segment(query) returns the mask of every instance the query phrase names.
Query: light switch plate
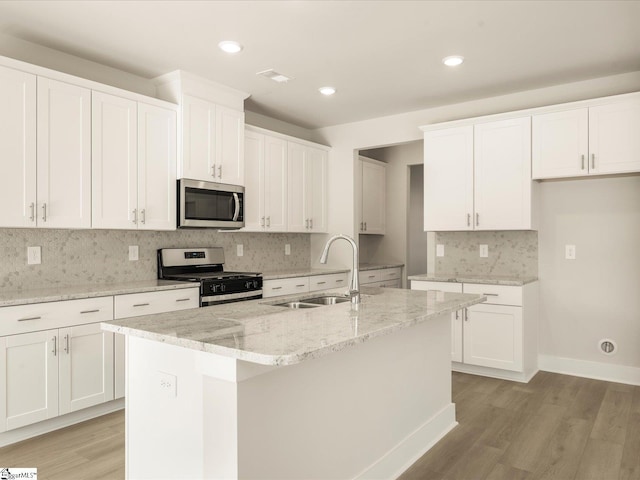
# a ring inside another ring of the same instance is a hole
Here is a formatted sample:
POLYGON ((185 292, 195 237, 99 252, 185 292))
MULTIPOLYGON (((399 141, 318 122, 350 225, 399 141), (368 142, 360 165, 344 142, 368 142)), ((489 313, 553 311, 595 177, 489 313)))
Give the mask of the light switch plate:
POLYGON ((479 256, 482 258, 487 258, 488 256, 488 245, 484 244, 480 244, 479 247, 479 256))
POLYGON ((41 264, 41 247, 39 246, 35 246, 31 247, 28 247, 27 252, 27 263, 30 265, 41 264))
POLYGON ((575 260, 576 258, 576 246, 574 245, 565 245, 565 259, 570 260, 575 260))
POLYGON ((436 256, 439 257, 444 257, 445 255, 445 248, 444 244, 437 244, 436 247, 436 256))
POLYGON ((243 255, 243 244, 237 244, 237 255, 238 257, 242 257, 243 255))
POLYGON ((291 248, 290 244, 285 244, 285 255, 290 255, 291 253, 291 248))
POLYGON ((133 245, 135 246, 129 246, 129 260, 132 261, 137 261, 139 258, 139 249, 137 245, 133 245))

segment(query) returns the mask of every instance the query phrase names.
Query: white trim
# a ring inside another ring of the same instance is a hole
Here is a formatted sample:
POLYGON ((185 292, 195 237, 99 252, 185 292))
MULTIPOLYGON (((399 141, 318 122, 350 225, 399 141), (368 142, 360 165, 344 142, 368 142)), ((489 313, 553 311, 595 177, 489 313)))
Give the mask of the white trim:
POLYGON ((59 416, 40 422, 5 432, 0 434, 0 447, 2 447, 44 434, 98 417, 110 413, 123 409, 125 406, 125 398, 116 400, 101 404, 64 415, 59 416))
POLYGON ((429 450, 458 424, 455 418, 455 404, 451 403, 419 427, 401 442, 389 451, 372 465, 355 477, 356 479, 375 478, 397 478, 429 450))
POLYGON ((331 151, 331 147, 329 146, 313 142, 303 139, 289 135, 270 130, 260 127, 248 124, 245 124, 245 131, 251 131, 255 133, 266 135, 295 143, 302 145, 316 148, 327 151, 327 152, 331 151))
POLYGON ((495 378, 523 383, 528 383, 535 375, 538 371, 538 369, 528 372, 519 372, 493 368, 460 363, 456 362, 452 362, 452 371, 495 378))
POLYGON ((540 354, 538 357, 538 363, 540 370, 550 372, 594 379, 640 386, 640 368, 628 366, 597 362, 545 355, 540 354))

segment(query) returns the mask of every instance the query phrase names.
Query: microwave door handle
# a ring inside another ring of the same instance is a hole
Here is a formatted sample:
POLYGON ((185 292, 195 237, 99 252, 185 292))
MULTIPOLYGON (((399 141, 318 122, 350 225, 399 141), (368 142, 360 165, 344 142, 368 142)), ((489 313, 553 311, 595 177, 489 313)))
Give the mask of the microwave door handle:
POLYGON ((233 193, 233 197, 235 202, 235 210, 233 218, 234 223, 236 221, 237 221, 240 211, 240 203, 239 198, 237 193, 233 193))

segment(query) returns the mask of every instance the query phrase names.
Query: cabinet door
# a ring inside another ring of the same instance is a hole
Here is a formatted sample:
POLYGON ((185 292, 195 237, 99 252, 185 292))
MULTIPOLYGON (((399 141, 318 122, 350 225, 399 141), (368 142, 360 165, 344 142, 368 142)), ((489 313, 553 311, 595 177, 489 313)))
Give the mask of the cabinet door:
POLYGON ((284 232, 287 228, 287 142, 281 139, 265 136, 265 155, 264 168, 265 202, 265 227, 267 231, 275 231, 284 232))
POLYGON ((114 399, 124 398, 126 392, 126 340, 125 335, 114 333, 114 399))
POLYGON ((215 142, 216 138, 216 107, 213 103, 184 94, 183 98, 182 111, 182 145, 182 157, 179 163, 179 177, 205 181, 217 181, 214 172, 217 146, 215 142))
POLYGON ((538 179, 583 176, 588 174, 588 108, 578 109, 532 116, 532 177, 538 179))
POLYGON ((386 184, 386 167, 378 162, 371 162, 367 160, 362 160, 362 220, 364 224, 363 233, 370 234, 385 234, 386 184))
POLYGON ((591 174, 602 174, 635 172, 640 171, 640 111, 640 98, 621 102, 589 108, 589 168, 591 174))
POLYGON ((59 414, 65 414, 105 402, 114 399, 113 350, 113 333, 102 331, 99 323, 64 328, 59 330, 59 414))
POLYGON ((468 308, 463 328, 463 353, 464 363, 468 364, 522 372, 523 362, 522 307, 480 304, 468 308))
POLYGON ((0 159, 0 227, 36 227, 36 76, 0 66, 0 159))
POLYGON ((3 337, 0 337, 0 432, 17 428, 58 416, 58 329, 3 337))
MULTIPOLYGON (((532 229, 531 196, 531 117, 513 119, 474 125, 474 180, 475 230, 507 230, 532 229)), ((425 178, 429 175, 425 172, 425 178)))
POLYGON ((245 133, 245 146, 244 150, 245 154, 245 165, 246 169, 245 182, 244 209, 245 230, 254 231, 264 230, 264 200, 265 196, 264 187, 264 170, 265 136, 255 132, 248 130, 245 133))
POLYGON ((326 232, 328 223, 327 206, 327 178, 328 158, 327 151, 311 147, 307 147, 307 166, 305 170, 307 174, 305 182, 307 192, 306 215, 309 219, 309 230, 315 233, 326 232))
POLYGON ((37 83, 37 192, 39 211, 38 226, 52 228, 91 228, 91 90, 44 78, 38 76, 37 83))
POLYGON ((310 165, 307 161, 307 147, 298 143, 288 142, 288 169, 287 184, 288 214, 287 229, 291 232, 309 232, 309 216, 307 210, 308 196, 308 185, 306 180, 309 176, 308 169, 310 165))
POLYGON ((176 144, 176 112, 155 106, 138 103, 138 194, 139 228, 149 230, 176 230, 176 159, 177 155, 176 144))
POLYGON ((119 97, 93 91, 92 99, 92 227, 97 228, 122 229, 137 229, 139 216, 137 200, 138 171, 137 166, 137 107, 136 102, 119 97))
POLYGON ((473 164, 474 134, 472 126, 460 127, 428 132, 424 136, 424 231, 440 231, 473 230, 472 216, 474 212, 473 197, 473 164))
POLYGON ((244 112, 241 112, 220 106, 216 106, 216 181, 223 183, 237 185, 245 185, 244 170, 244 112))

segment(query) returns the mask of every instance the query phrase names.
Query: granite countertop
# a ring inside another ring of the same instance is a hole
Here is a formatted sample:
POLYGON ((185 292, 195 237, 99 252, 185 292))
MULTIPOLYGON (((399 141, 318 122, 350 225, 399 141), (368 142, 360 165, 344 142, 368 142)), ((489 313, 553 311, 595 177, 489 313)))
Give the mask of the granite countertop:
MULTIPOLYGON (((319 296, 318 292, 310 294, 249 301, 139 317, 102 323, 103 329, 264 365, 290 365, 338 351, 379 336, 385 335, 486 300, 483 295, 363 287, 361 302, 357 311, 353 311, 350 302, 307 309, 291 309, 274 305, 294 298, 301 299, 319 296)), ((334 289, 319 293, 342 295, 344 290, 334 289)))
POLYGON ((400 267, 404 267, 404 263, 384 263, 380 264, 370 263, 362 263, 358 266, 360 271, 366 271, 378 269, 383 269, 400 267))
POLYGON ((311 268, 301 268, 297 269, 288 269, 267 271, 263 271, 262 274, 263 280, 272 280, 288 278, 333 274, 344 273, 350 272, 350 269, 333 269, 311 268))
POLYGON ((195 283, 163 280, 150 280, 144 281, 95 285, 79 285, 58 287, 54 286, 40 289, 29 289, 13 291, 0 291, 0 307, 79 299, 145 292, 190 288, 197 287, 195 283))
POLYGON ((468 283, 487 284, 511 286, 520 286, 537 281, 539 279, 534 276, 524 276, 486 275, 454 274, 436 273, 438 274, 428 274, 410 275, 407 280, 430 281, 460 283, 468 283))

